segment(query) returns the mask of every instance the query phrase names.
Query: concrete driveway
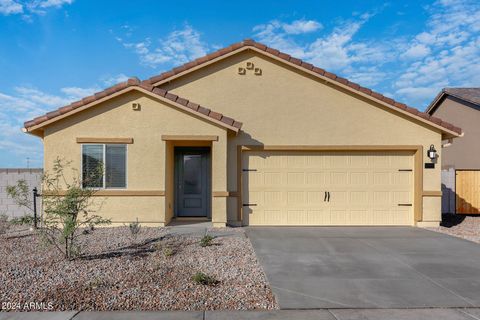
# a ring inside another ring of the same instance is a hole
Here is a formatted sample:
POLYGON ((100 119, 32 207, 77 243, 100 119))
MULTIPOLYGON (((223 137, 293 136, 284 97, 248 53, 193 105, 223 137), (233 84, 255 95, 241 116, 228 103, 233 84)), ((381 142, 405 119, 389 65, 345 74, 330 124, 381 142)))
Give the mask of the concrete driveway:
POLYGON ((399 227, 251 227, 246 230, 256 253, 282 309, 339 308, 407 308, 430 307, 480 307, 480 245, 460 239, 418 228, 399 227))

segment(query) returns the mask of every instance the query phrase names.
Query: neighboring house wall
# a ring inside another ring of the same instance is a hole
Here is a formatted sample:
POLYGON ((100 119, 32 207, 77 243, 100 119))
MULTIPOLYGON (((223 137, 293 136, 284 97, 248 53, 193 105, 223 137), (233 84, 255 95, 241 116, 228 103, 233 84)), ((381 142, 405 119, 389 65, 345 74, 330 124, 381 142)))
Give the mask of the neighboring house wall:
MULTIPOLYGON (((14 200, 7 195, 6 187, 16 185, 17 181, 22 179, 27 182, 30 192, 35 186, 40 190, 41 181, 42 179, 43 169, 35 168, 36 169, 20 168, 0 168, 0 214, 7 214, 9 218, 18 217, 31 213, 28 209, 19 207, 15 204, 14 200)), ((31 193, 30 196, 34 197, 31 193)), ((39 204, 38 208, 40 208, 39 204)))
POLYGON ((480 169, 480 109, 479 107, 451 96, 448 96, 436 109, 433 114, 438 117, 455 124, 461 127, 464 133, 463 137, 459 139, 455 139, 454 143, 450 146, 443 149, 443 153, 442 168, 446 169, 450 168, 461 169, 480 169))
POLYGON ((463 137, 459 139, 455 139, 453 143, 442 150, 443 157, 442 166, 442 213, 456 213, 455 170, 461 169, 470 170, 476 170, 480 169, 480 108, 477 106, 468 102, 449 95, 441 100, 433 111, 433 115, 455 124, 461 127, 464 133, 463 137))

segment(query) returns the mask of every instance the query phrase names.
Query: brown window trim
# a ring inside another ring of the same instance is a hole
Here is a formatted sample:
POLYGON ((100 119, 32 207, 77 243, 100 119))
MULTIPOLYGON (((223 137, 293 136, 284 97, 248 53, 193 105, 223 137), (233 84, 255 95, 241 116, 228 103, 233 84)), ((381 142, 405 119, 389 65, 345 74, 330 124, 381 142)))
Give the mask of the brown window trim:
POLYGON ((77 143, 90 143, 109 144, 133 144, 133 138, 110 138, 90 137, 77 137, 76 140, 77 143))
MULTIPOLYGON (((165 191, 161 190, 137 190, 105 189, 104 189, 96 191, 93 195, 94 196, 165 196, 165 191)), ((46 196, 53 195, 53 193, 51 192, 45 191, 42 193, 46 196)), ((62 196, 66 194, 66 191, 59 191, 57 195, 62 196)))
POLYGON ((161 137, 162 141, 218 141, 219 137, 216 135, 162 135, 161 137))

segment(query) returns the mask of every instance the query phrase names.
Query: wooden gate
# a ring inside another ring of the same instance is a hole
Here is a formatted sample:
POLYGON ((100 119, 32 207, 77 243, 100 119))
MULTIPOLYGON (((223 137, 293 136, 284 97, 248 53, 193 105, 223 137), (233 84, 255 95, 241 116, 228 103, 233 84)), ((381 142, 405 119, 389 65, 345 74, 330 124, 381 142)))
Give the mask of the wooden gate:
POLYGON ((456 214, 480 214, 480 170, 456 170, 456 214))

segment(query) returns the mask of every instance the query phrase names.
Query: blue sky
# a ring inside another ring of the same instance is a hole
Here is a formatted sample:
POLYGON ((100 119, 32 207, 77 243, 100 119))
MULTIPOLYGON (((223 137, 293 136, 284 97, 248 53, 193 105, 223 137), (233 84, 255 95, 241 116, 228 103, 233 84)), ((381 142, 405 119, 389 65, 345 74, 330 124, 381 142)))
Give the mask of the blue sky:
POLYGON ((10 0, 0 0, 0 167, 25 167, 28 159, 31 167, 42 166, 42 147, 40 139, 23 134, 20 130, 24 121, 69 103, 132 76, 146 78, 245 38, 252 38, 333 72, 423 110, 441 88, 480 86, 480 2, 471 0, 409 1, 300 1, 166 1, 10 0))

